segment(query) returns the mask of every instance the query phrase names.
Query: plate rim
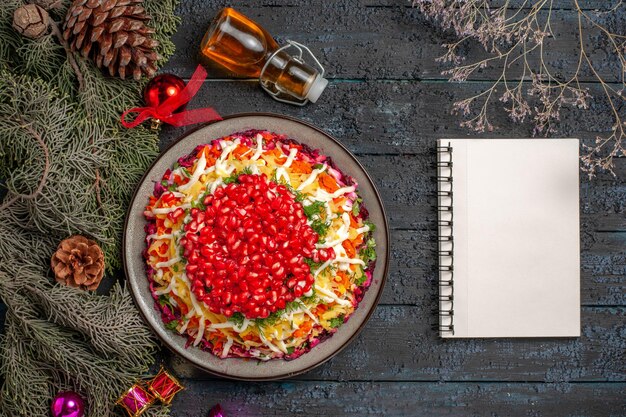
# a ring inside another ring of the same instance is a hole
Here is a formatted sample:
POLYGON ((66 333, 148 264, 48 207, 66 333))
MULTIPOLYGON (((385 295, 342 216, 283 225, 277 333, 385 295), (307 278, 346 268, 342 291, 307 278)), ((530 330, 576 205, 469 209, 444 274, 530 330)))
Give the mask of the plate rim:
POLYGON ((329 133, 310 123, 294 117, 270 112, 244 112, 224 116, 219 120, 201 124, 180 135, 161 151, 145 170, 143 175, 137 183, 128 204, 124 222, 121 251, 124 274, 124 284, 129 287, 132 299, 144 322, 161 343, 177 356, 181 357, 188 363, 206 373, 231 380, 255 382, 268 381, 275 381, 289 378, 306 373, 320 366, 336 356, 352 343, 363 330, 371 318, 378 305, 384 289, 388 276, 390 256, 390 241, 389 224, 384 204, 377 186, 370 175, 357 158, 346 146, 329 133), (131 216, 131 210, 137 197, 138 193, 148 174, 167 152, 182 140, 199 130, 209 126, 226 120, 247 117, 259 117, 257 116, 277 118, 287 120, 304 125, 318 132, 333 142, 345 151, 348 156, 355 162, 372 186, 376 198, 381 209, 384 223, 387 244, 385 250, 386 256, 380 283, 380 288, 373 301, 371 309, 366 315, 363 321, 344 343, 327 356, 315 363, 299 370, 272 376, 248 377, 233 376, 226 373, 209 369, 181 354, 158 332, 151 326, 147 317, 140 305, 137 294, 129 278, 128 260, 126 255, 128 222, 131 216))

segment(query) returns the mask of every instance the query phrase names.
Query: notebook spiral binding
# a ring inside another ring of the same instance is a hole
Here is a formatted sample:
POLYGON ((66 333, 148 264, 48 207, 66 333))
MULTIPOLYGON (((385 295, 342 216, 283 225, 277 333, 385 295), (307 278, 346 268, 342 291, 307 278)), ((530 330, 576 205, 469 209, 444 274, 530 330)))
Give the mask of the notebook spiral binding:
POLYGON ((454 334, 454 263, 453 202, 452 147, 448 141, 447 145, 437 145, 438 215, 438 235, 439 307, 438 311, 439 319, 439 334, 454 334))

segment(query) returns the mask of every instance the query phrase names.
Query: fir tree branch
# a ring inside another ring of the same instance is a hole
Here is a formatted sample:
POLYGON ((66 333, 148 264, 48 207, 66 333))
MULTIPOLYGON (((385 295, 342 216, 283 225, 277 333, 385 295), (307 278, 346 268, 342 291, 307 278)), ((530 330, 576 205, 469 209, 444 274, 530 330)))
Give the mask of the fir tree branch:
MULTIPOLYGON (((50 34, 35 40, 24 38, 12 28, 13 11, 24 4, 22 0, 0 1, 0 121, 0 177, 8 191, 0 206, 0 298, 8 308, 4 335, 0 339, 0 416, 26 417, 47 415, 51 397, 60 390, 76 390, 86 399, 90 417, 110 417, 121 412, 114 404, 118 396, 148 371, 158 345, 137 311, 128 290, 116 284, 108 295, 94 295, 53 284, 50 275, 50 257, 60 240, 76 232, 94 238, 104 250, 108 275, 121 266, 120 249, 124 216, 131 193, 143 173, 158 153, 158 136, 145 129, 119 130, 119 116, 125 109, 138 105, 142 84, 105 76, 92 65, 68 51, 56 22, 50 34)), ((169 38, 179 20, 174 14, 175 0, 144 0, 145 9, 153 14, 160 55, 169 56, 174 49, 169 38)), ((62 7, 48 11, 55 21, 62 21, 70 0, 59 1, 62 7)), ((169 414, 168 408, 154 406, 145 415, 162 417, 169 414)))
POLYGON ((27 200, 31 200, 39 196, 42 192, 47 179, 50 169, 49 151, 41 135, 27 123, 23 118, 20 122, 22 127, 32 135, 38 143, 44 154, 44 166, 39 183, 35 190, 28 194, 18 194, 7 200, 7 201, 0 205, 0 211, 4 210, 17 201, 22 199, 27 200))
POLYGON ((95 192, 96 199, 98 204, 98 210, 103 213, 103 205, 101 196, 100 179, 100 173, 99 169, 96 169, 95 172, 96 179, 93 187, 95 192))
POLYGON ((67 59, 74 71, 79 85, 79 91, 84 91, 84 77, 76 61, 74 54, 69 47, 68 43, 64 38, 60 30, 58 25, 56 21, 51 20, 50 23, 51 30, 59 42, 65 50, 67 55, 67 59))

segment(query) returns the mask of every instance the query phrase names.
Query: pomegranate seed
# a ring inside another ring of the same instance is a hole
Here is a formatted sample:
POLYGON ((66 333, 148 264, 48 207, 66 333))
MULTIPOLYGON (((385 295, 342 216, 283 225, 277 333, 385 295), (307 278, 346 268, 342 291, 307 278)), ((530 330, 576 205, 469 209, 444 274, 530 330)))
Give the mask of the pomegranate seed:
POLYGON ((232 293, 229 291, 224 294, 222 298, 223 302, 223 303, 227 305, 231 303, 232 293))

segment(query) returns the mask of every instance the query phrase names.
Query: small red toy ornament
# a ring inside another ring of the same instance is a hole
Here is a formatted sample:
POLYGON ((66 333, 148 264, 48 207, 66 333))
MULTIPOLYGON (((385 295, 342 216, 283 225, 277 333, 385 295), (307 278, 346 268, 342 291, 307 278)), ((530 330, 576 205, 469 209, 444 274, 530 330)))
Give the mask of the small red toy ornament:
POLYGON ((124 112, 120 118, 121 124, 127 128, 134 128, 148 119, 158 120, 157 125, 161 122, 177 127, 200 123, 222 120, 218 113, 211 107, 188 110, 184 110, 185 106, 195 95, 201 87, 207 75, 206 71, 199 65, 187 84, 180 78, 170 74, 165 74, 155 77, 146 87, 144 91, 145 107, 132 108, 124 112), (137 114, 133 120, 127 120, 128 115, 137 114))
MULTIPOLYGON (((169 98, 178 95, 185 88, 185 84, 184 80, 177 76, 170 74, 162 74, 153 78, 146 86, 144 90, 144 100, 147 106, 152 107, 157 107, 169 98)), ((181 110, 185 105, 184 104, 173 111, 181 110)))
POLYGON ((130 417, 138 417, 154 403, 155 399, 140 383, 136 383, 118 399, 117 404, 125 409, 130 417))
MULTIPOLYGON (((170 74, 162 74, 153 78, 146 86, 144 90, 144 99, 146 106, 156 108, 170 98, 179 95, 185 87, 185 83, 183 79, 177 76, 170 74)), ((152 122, 151 128, 154 129, 158 128, 162 122, 158 119, 154 118, 152 122)), ((186 104, 182 104, 181 106, 172 111, 175 111, 183 110, 186 104)))
POLYGON ((153 395, 165 404, 170 404, 176 394, 183 389, 183 387, 178 380, 163 368, 159 372, 152 380, 148 382, 148 388, 153 395))

